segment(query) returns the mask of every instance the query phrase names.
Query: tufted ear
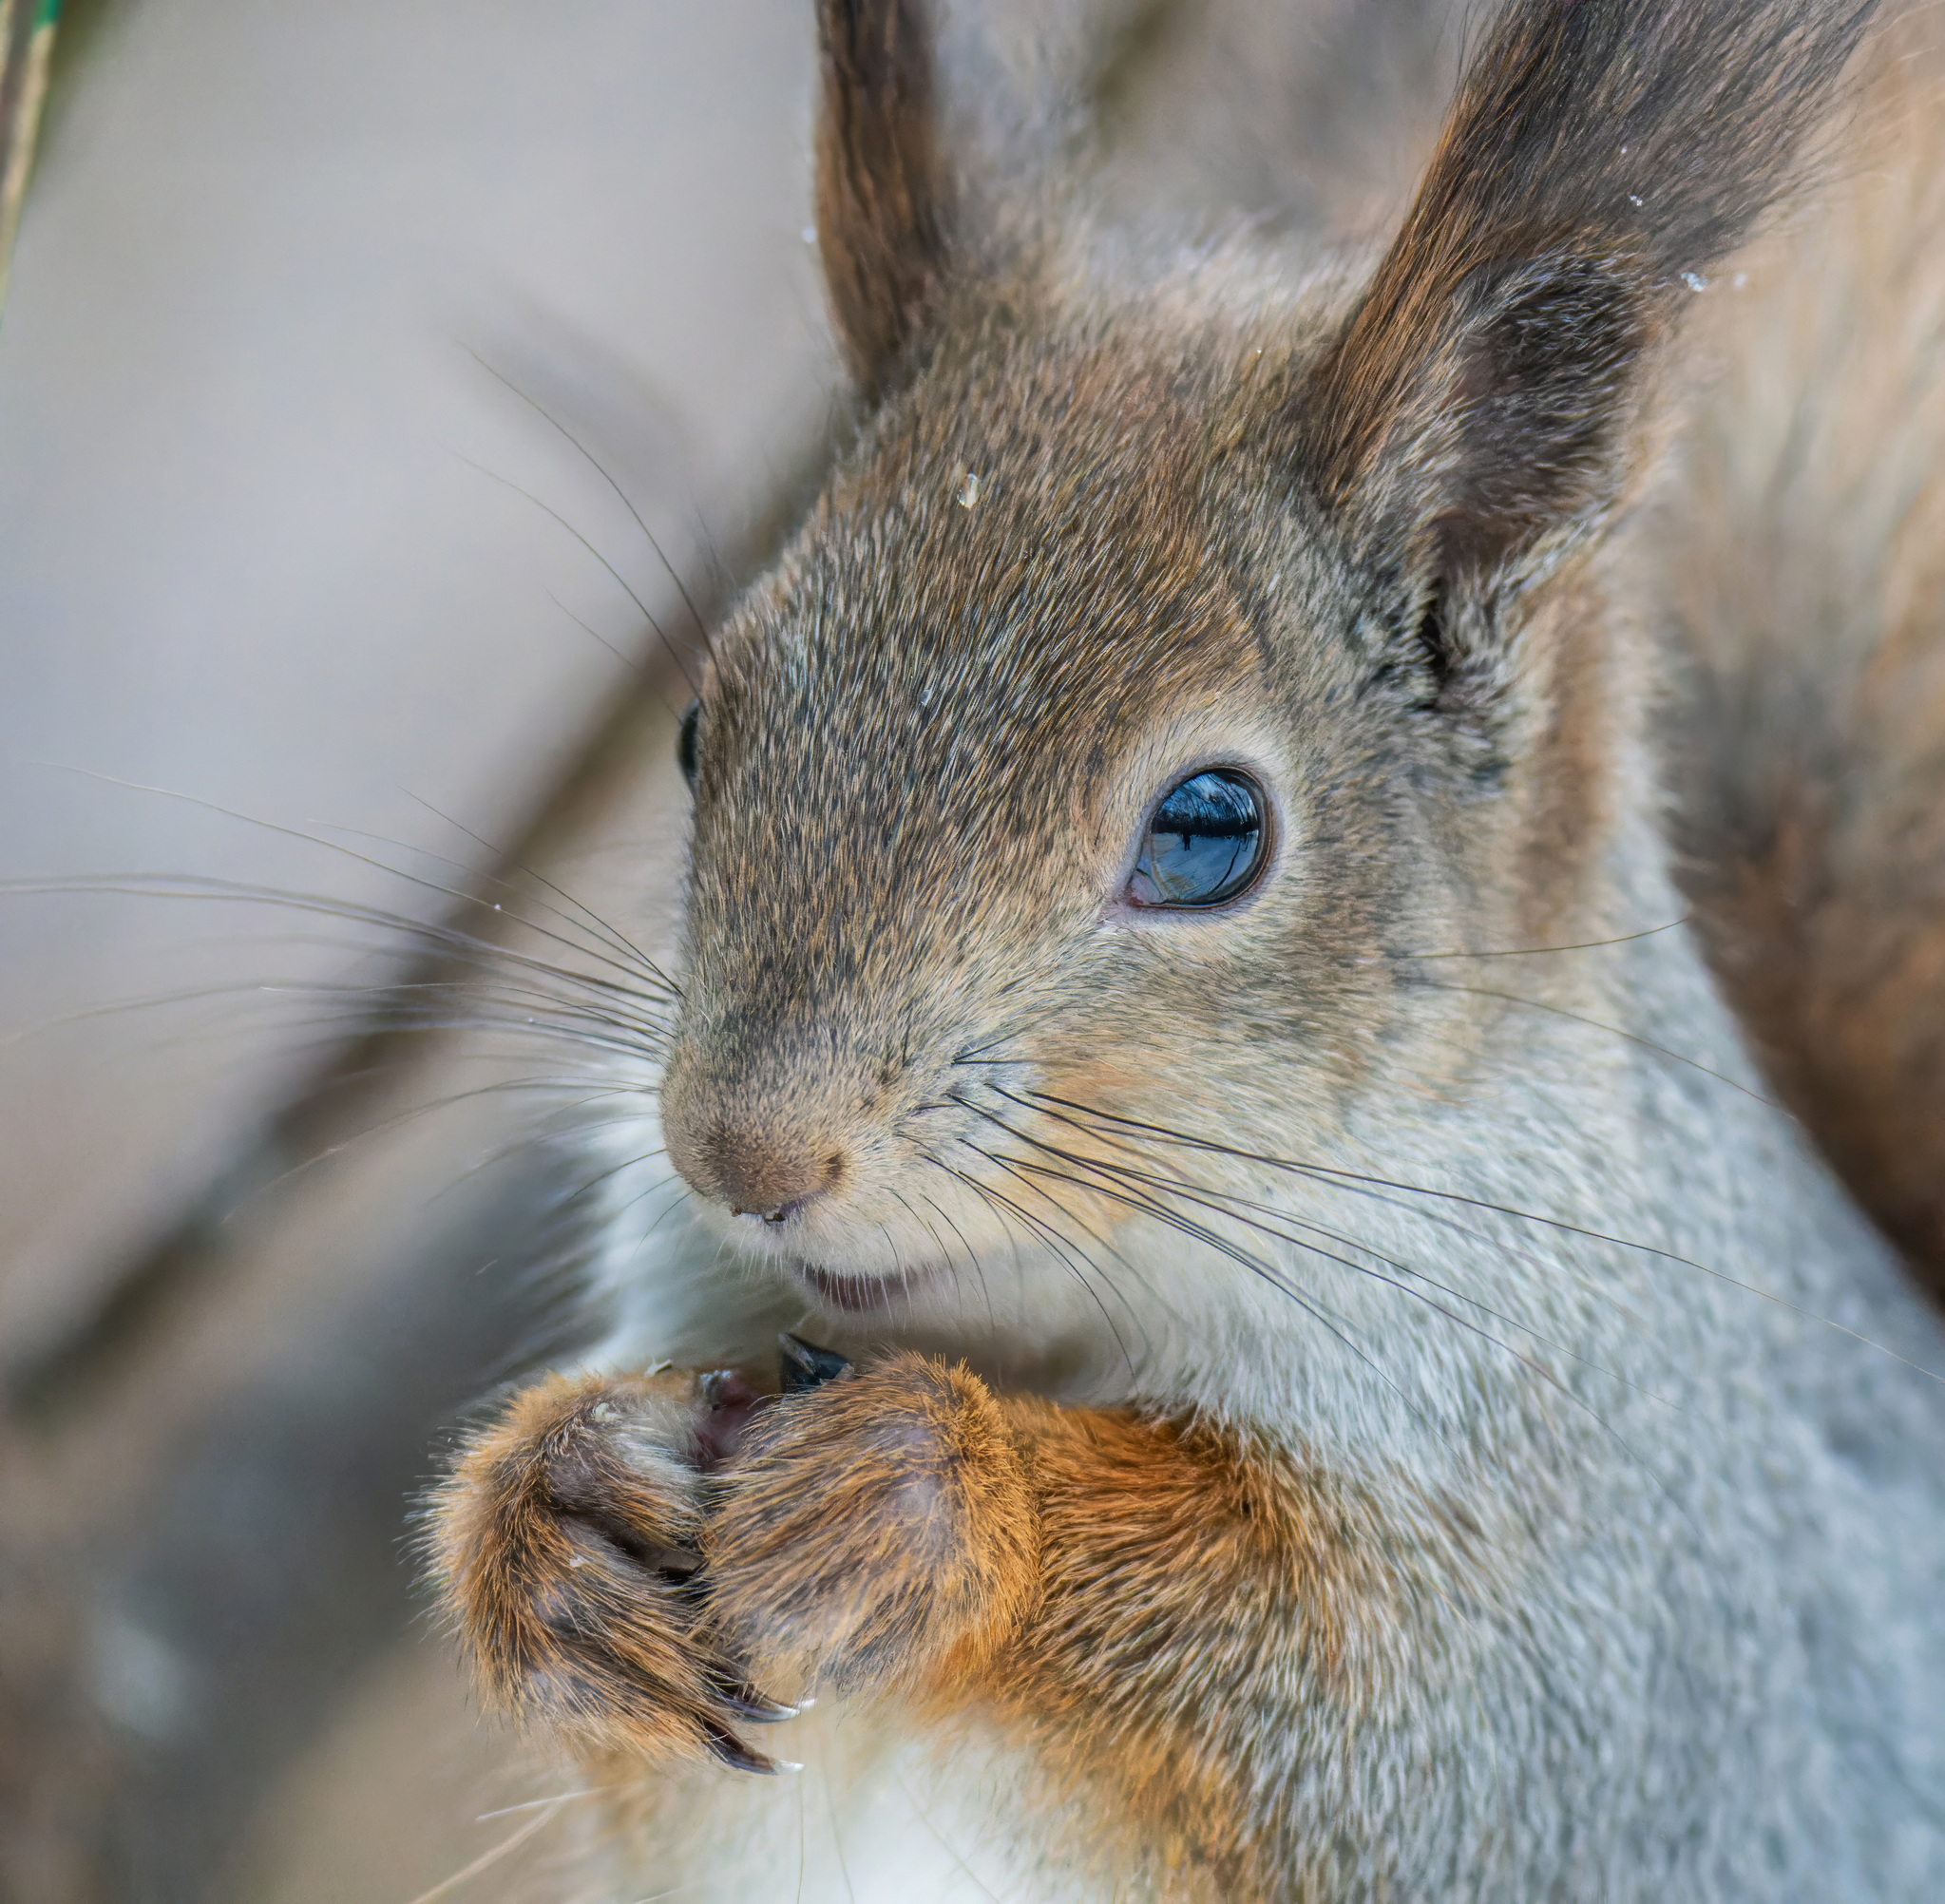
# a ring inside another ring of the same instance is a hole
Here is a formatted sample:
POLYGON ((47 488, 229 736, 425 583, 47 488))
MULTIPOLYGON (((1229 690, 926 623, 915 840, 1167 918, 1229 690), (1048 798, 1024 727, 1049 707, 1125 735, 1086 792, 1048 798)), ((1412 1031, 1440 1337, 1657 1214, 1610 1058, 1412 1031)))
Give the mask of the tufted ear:
POLYGON ((1830 105, 1844 66, 1873 10, 1873 0, 1508 0, 1468 67, 1412 210, 1354 311, 1291 399, 1281 422, 1300 474, 1370 564, 1398 575, 1424 637, 1436 646, 1455 590, 1483 600, 1538 572, 1558 549, 1597 524, 1621 483, 1645 362, 1719 262, 1795 179, 1807 135, 1830 105))
POLYGON ((940 149, 932 42, 920 0, 818 0, 822 93, 816 142, 816 223, 833 321, 851 371, 867 396, 880 396, 894 381, 936 307, 945 262, 945 187, 940 149))

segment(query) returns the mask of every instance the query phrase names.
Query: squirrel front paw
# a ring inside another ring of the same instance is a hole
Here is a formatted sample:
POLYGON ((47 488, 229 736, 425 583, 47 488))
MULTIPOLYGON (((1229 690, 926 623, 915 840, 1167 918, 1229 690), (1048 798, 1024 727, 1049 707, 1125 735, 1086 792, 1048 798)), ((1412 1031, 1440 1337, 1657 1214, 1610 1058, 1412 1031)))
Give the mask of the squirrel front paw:
POLYGON ((765 1677, 800 1692, 821 1687, 915 1686, 958 1664, 968 1670, 1014 1628, 1031 1606, 1038 1577, 1037 1518, 1022 1461, 998 1400, 969 1369, 901 1352, 849 1371, 813 1390, 786 1395, 753 1418, 700 1533, 713 1622, 737 1655, 759 1663, 765 1677))
POLYGON ((472 1439, 432 1504, 432 1552, 445 1604, 490 1699, 534 1729, 551 1731, 579 1750, 665 1760, 706 1754, 741 1770, 776 1769, 736 1735, 735 1721, 785 1719, 793 1713, 754 1692, 711 1634, 699 1581, 703 1472, 757 1401, 756 1392, 734 1377, 670 1372, 639 1378, 553 1378, 516 1396, 500 1419, 472 1439))
POLYGON ((968 1667, 1011 1628, 1030 1604, 1036 1571, 1033 1510, 1021 1463, 993 1395, 967 1370, 904 1354, 859 1368, 787 1338, 783 1395, 771 1399, 736 1373, 550 1380, 516 1397, 501 1419, 472 1440, 434 1504, 433 1546, 446 1604, 494 1700, 579 1750, 665 1760, 706 1754, 739 1770, 776 1769, 738 1736, 735 1724, 793 1716, 752 1683, 848 1688, 917 1682, 963 1655, 968 1667))

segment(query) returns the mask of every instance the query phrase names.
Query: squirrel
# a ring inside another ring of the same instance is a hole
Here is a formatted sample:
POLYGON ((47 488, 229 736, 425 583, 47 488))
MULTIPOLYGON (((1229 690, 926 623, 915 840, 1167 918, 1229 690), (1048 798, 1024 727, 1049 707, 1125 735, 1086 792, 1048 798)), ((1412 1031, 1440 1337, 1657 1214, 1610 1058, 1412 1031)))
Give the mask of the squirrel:
POLYGON ((1783 826, 1813 798, 1776 708, 1876 708, 1886 758, 1857 771, 1922 814, 1923 726, 1885 671, 1930 676, 1940 349, 1938 61, 1923 20, 1855 0, 1503 0, 1478 28, 1415 196, 1382 243, 1320 248, 1255 222, 1191 245, 1096 217, 1083 190, 981 191, 954 166, 922 0, 820 0, 815 231, 860 422, 793 541, 718 628, 679 742, 694 806, 680 954, 623 1067, 657 1108, 624 1132, 629 1156, 662 1145, 687 1193, 670 1224, 618 1190, 602 1216, 592 1272, 622 1320, 602 1351, 516 1394, 467 1437, 429 1512, 438 1591, 489 1699, 587 1769, 589 1897, 1902 1900, 1945 1896, 1945 1332, 1919 1286, 1923 1221, 1871 1220, 1869 1154, 1905 1186, 1945 1162, 1930 1074, 1941 1006, 1929 913, 1841 857, 1871 825, 1783 826), (1842 905, 1797 907, 1811 867, 1842 905), (1875 964, 1843 927, 1870 903, 1875 964))

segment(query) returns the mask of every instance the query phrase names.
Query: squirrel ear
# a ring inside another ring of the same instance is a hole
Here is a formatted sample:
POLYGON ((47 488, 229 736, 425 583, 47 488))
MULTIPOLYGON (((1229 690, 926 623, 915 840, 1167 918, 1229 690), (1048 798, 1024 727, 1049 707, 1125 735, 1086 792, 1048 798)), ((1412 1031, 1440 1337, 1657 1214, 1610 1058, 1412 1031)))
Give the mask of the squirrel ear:
MULTIPOLYGON (((1624 261, 1566 251, 1497 265, 1479 264, 1445 290, 1433 310, 1398 310, 1381 282, 1319 375, 1306 407, 1319 421, 1311 460, 1333 504, 1349 509, 1357 538, 1377 540, 1384 566, 1428 575, 1440 588, 1515 579, 1597 518, 1620 480, 1637 362, 1658 329, 1653 297, 1624 261)), ((1416 293, 1430 274, 1411 280, 1416 293)))
POLYGON ((853 374, 868 396, 880 396, 890 387, 935 309, 944 266, 944 186, 940 151, 931 38, 919 0, 817 0, 822 93, 816 138, 816 225, 834 325, 853 374))
POLYGON ((1344 328, 1307 373, 1282 420, 1302 474, 1357 544, 1421 590, 1516 582, 1598 518, 1620 486, 1642 365, 1714 267, 1793 181, 1803 146, 1873 10, 1873 0, 1508 0, 1466 71, 1407 219, 1344 328))

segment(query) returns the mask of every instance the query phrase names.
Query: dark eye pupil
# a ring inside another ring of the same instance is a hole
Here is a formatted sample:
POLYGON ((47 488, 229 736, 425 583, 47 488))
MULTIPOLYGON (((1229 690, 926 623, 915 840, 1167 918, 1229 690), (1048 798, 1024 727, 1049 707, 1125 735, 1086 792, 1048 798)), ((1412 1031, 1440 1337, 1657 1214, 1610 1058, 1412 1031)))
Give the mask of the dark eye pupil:
POLYGON ((1181 782, 1166 796, 1154 814, 1129 885, 1128 902, 1142 906, 1189 907, 1215 905, 1240 893, 1253 882, 1264 859, 1266 840, 1263 794, 1248 776, 1226 770, 1206 770, 1181 782))
POLYGON ((698 734, 700 709, 698 700, 690 704, 682 718, 677 741, 677 761, 685 779, 693 790, 696 777, 698 734))

